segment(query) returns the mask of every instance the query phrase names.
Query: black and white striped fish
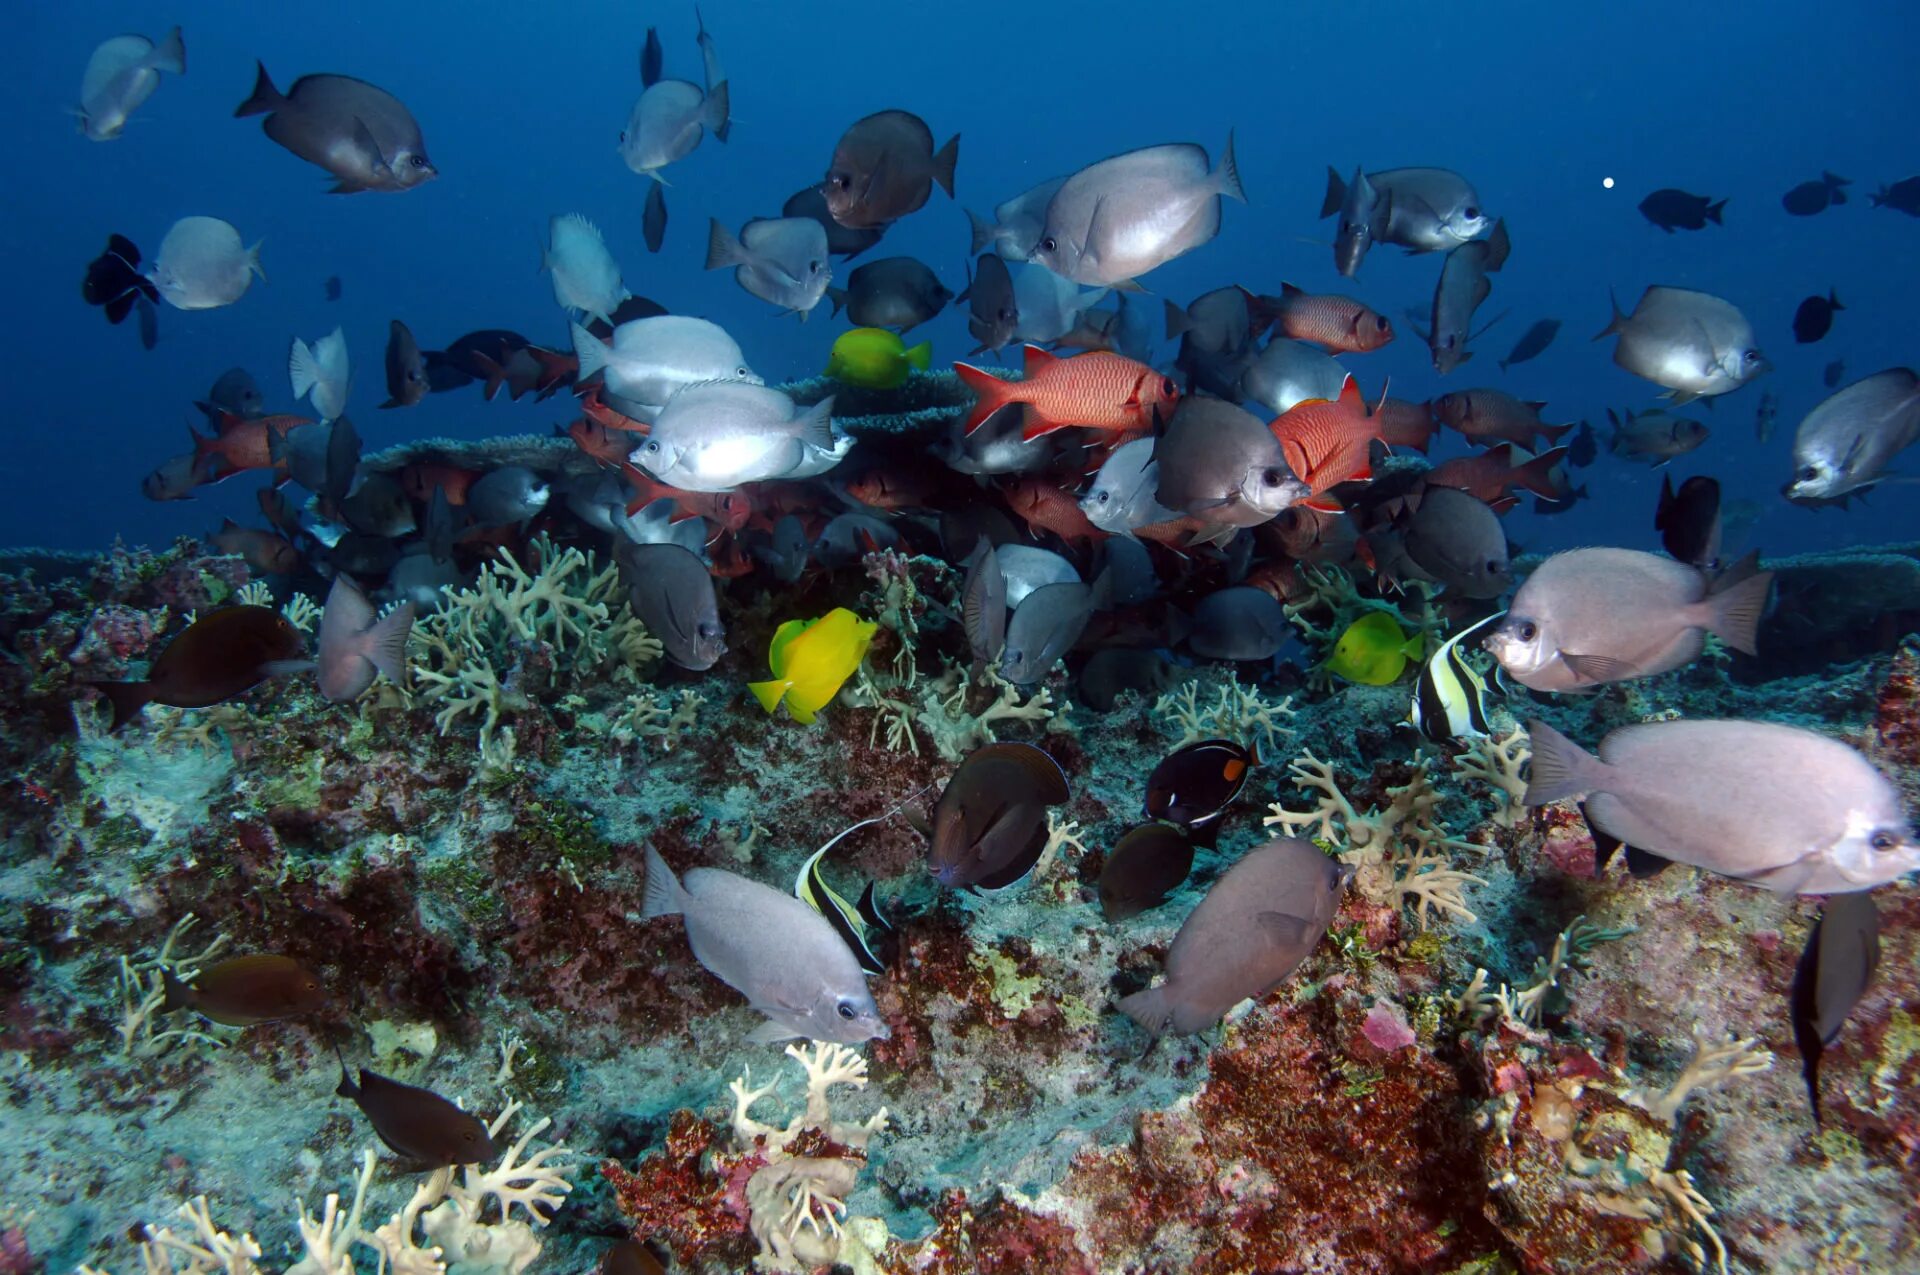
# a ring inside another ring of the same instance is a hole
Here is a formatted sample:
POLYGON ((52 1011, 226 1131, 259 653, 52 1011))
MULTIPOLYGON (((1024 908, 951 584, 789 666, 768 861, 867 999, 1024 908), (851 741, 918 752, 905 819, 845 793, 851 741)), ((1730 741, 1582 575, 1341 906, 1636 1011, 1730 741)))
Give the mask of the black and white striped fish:
POLYGON ((1454 738, 1490 735, 1485 701, 1489 691, 1485 679, 1459 654, 1462 642, 1484 632, 1506 614, 1502 612, 1486 617, 1448 639, 1426 662, 1417 678, 1406 722, 1436 744, 1454 738))
POLYGON ((875 882, 868 881, 857 904, 850 904, 826 882, 820 871, 821 860, 835 845, 857 830, 881 822, 899 812, 901 805, 881 815, 864 820, 845 828, 814 852, 801 866, 794 883, 794 895, 820 913, 846 943, 863 970, 869 974, 884 974, 891 960, 895 929, 880 911, 875 900, 875 882))

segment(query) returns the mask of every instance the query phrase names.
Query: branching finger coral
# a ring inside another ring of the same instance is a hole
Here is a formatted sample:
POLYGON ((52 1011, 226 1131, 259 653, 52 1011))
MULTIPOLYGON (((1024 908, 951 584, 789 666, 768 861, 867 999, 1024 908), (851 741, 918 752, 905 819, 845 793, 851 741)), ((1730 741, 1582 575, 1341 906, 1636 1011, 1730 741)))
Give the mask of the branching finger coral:
POLYGON ((1459 775, 1487 785, 1493 792, 1497 803, 1492 822, 1503 828, 1515 828, 1526 812, 1521 800, 1528 786, 1521 772, 1531 758, 1530 742, 1524 728, 1516 725, 1510 733, 1497 739, 1490 736, 1475 738, 1466 751, 1456 758, 1455 765, 1459 775))
POLYGON ((225 948, 229 936, 216 934, 198 953, 178 954, 175 950, 197 923, 196 915, 187 912, 173 927, 156 956, 132 961, 124 955, 119 958, 119 986, 123 1011, 118 1030, 125 1057, 151 1057, 165 1052, 177 1043, 195 1042, 221 1047, 229 1042, 217 1035, 189 1025, 195 1017, 186 1008, 164 1013, 167 975, 191 983, 203 967, 225 948), (176 1024, 156 1031, 156 1023, 173 1020, 176 1024))
POLYGON ((1270 756, 1277 752, 1283 735, 1290 732, 1280 719, 1295 716, 1290 696, 1274 702, 1262 698, 1256 689, 1234 681, 1221 686, 1214 702, 1204 706, 1199 703, 1197 678, 1162 696, 1154 704, 1155 713, 1161 715, 1163 727, 1180 731, 1175 747, 1210 738, 1224 738, 1240 742, 1270 756))

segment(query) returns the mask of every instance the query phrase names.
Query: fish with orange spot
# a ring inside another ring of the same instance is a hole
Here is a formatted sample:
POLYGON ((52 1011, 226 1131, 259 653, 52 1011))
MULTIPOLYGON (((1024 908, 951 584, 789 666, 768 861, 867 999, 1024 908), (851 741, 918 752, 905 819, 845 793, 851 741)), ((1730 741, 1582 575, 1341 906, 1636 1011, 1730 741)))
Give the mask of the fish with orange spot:
POLYGON ((1024 439, 1030 440, 1072 425, 1107 432, 1143 432, 1152 428, 1155 415, 1169 416, 1180 398, 1178 387, 1151 367, 1113 352, 1094 351, 1062 359, 1034 345, 1024 347, 1024 380, 1009 381, 967 364, 954 364, 955 373, 978 396, 964 430, 969 435, 1001 408, 1016 403, 1025 407, 1024 439))
POLYGON ((1553 471, 1567 458, 1568 449, 1564 446, 1554 448, 1537 456, 1529 456, 1510 443, 1480 453, 1448 460, 1426 474, 1426 482, 1433 486, 1450 487, 1465 491, 1502 513, 1519 501, 1509 493, 1516 487, 1546 499, 1557 500, 1564 498, 1565 492, 1555 480, 1553 471))
POLYGON ((1279 336, 1314 343, 1336 353, 1366 353, 1390 344, 1395 335, 1391 321, 1356 299, 1333 294, 1311 294, 1291 284, 1283 283, 1280 297, 1260 296, 1253 302, 1257 319, 1270 323, 1279 336))
POLYGON ((1289 469, 1306 485, 1315 498, 1343 482, 1371 478, 1370 444, 1379 437, 1377 424, 1371 415, 1352 375, 1345 377, 1338 400, 1305 399, 1271 422, 1270 428, 1280 443, 1289 469))
POLYGON ((1024 475, 1006 483, 1003 488, 1011 509, 1035 530, 1051 532, 1070 545, 1091 545, 1107 538, 1108 533, 1095 526, 1081 509, 1076 496, 1039 475, 1024 475))
POLYGON ((283 438, 293 429, 315 423, 309 419, 291 415, 279 415, 248 418, 203 403, 199 405, 216 424, 217 434, 211 438, 189 430, 194 442, 196 464, 211 468, 210 481, 218 481, 243 470, 274 469, 279 481, 286 481, 285 463, 275 464, 271 439, 283 438))

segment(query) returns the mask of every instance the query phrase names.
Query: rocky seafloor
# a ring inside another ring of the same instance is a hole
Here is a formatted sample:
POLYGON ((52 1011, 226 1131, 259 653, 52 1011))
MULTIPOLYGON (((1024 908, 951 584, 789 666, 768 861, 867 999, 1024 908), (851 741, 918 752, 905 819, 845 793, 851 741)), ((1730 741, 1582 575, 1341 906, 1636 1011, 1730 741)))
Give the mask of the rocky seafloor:
MULTIPOLYGON (((1894 1271, 1920 1269, 1920 988, 1913 885, 1883 887, 1881 973, 1822 1062, 1824 1123, 1811 1117, 1786 1009, 1788 983, 1818 905, 1678 868, 1646 881, 1595 871, 1592 839, 1570 808, 1518 809, 1512 712, 1542 716, 1581 742, 1650 715, 1761 717, 1813 726, 1857 745, 1920 799, 1920 653, 1907 638, 1920 568, 1911 547, 1785 563, 1759 661, 1729 656, 1593 696, 1507 706, 1496 743, 1416 750, 1404 687, 1313 688, 1293 668, 1180 670, 1190 681, 1096 713, 1061 669, 1036 691, 971 683, 957 658, 952 571, 888 554, 776 598, 741 580, 727 590, 731 654, 705 676, 670 670, 624 612, 603 561, 559 553, 482 586, 417 632, 412 686, 329 705, 305 677, 276 680, 213 710, 158 709, 114 735, 84 682, 135 675, 192 611, 230 600, 246 570, 186 540, 166 551, 7 557, 0 631, 0 1087, 0 1271, 588 1271, 629 1235, 674 1271, 1111 1272, 1894 1271), (871 988, 892 1035, 849 1056, 746 1041, 760 1017, 693 960, 679 919, 640 920, 646 843, 676 868, 721 865, 784 888, 815 847, 943 781, 966 748, 992 736, 1040 742, 1073 786, 1047 857, 1025 887, 990 899, 941 891, 924 872, 925 840, 895 816, 838 845, 824 870, 848 897, 874 879, 898 948, 871 988), (1199 1037, 1148 1042, 1112 1003, 1156 977, 1177 926, 1226 864, 1282 830, 1318 838, 1359 870, 1331 933, 1288 983, 1199 1037), (1256 737, 1264 762, 1188 882, 1161 908, 1109 925, 1092 891, 1106 850, 1139 816, 1145 774, 1178 741, 1219 733, 1256 737), (503 1165, 429 1176, 385 1153, 337 1084, 335 1052, 494 1116, 518 1103, 499 1144, 532 1134, 503 1165), (882 621, 864 676, 810 728, 763 713, 747 694, 775 623, 841 603, 882 621), (228 1031, 158 1007, 160 969, 190 974, 214 952, 283 952, 319 971, 332 1003, 315 1019, 228 1031)), ((1328 631, 1355 598, 1330 587, 1302 604, 1309 633, 1328 631)))

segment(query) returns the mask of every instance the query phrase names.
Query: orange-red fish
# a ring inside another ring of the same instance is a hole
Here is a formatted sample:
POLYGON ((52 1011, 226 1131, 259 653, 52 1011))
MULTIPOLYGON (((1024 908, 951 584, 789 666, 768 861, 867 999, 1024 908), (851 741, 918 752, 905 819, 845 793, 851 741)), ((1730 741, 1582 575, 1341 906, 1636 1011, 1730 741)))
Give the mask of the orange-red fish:
POLYGON ((1307 485, 1316 498, 1340 483, 1371 477, 1369 447, 1379 435, 1376 420, 1368 415, 1367 406, 1352 375, 1346 376, 1338 400, 1305 399, 1271 422, 1270 426, 1294 475, 1307 485))
POLYGON ((703 517, 723 531, 738 532, 753 515, 753 502, 744 492, 738 490, 712 493, 687 491, 662 484, 632 464, 623 460, 617 466, 634 493, 626 508, 630 517, 658 499, 672 500, 677 510, 669 522, 677 522, 692 517, 703 517))
POLYGON ((1351 555, 1355 533, 1351 519, 1340 513, 1303 504, 1295 504, 1255 531, 1264 544, 1272 541, 1286 558, 1304 562, 1343 560, 1351 555))
POLYGON ((1050 531, 1071 545, 1085 544, 1090 545, 1106 538, 1108 533, 1093 525, 1079 506, 1077 498, 1043 477, 1036 475, 1023 475, 1005 484, 1004 489, 1010 508, 1036 531, 1050 531))
POLYGON ((1335 353, 1361 353, 1373 351, 1391 342, 1395 336, 1391 321, 1355 299, 1333 294, 1313 295, 1291 284, 1283 283, 1280 297, 1260 296, 1254 305, 1261 316, 1270 320, 1279 335, 1320 345, 1335 353))
POLYGON ((301 558, 294 545, 274 532, 241 526, 227 518, 221 528, 210 537, 213 544, 221 553, 242 557, 254 574, 289 573, 298 568, 301 558))
POLYGON ((720 540, 708 546, 709 574, 720 579, 736 579, 751 572, 754 565, 740 546, 737 536, 730 533, 723 535, 720 540))
POLYGON ((196 465, 216 461, 210 481, 218 481, 243 470, 275 469, 278 481, 285 480, 284 465, 273 464, 271 438, 284 436, 293 429, 312 424, 312 420, 291 415, 281 415, 247 418, 202 404, 216 424, 219 433, 211 438, 189 431, 194 440, 196 465))
POLYGON ((637 436, 621 429, 610 427, 584 416, 572 422, 567 429, 567 435, 583 453, 605 466, 616 467, 626 462, 637 446, 637 436))
POLYGON ((485 379, 483 397, 492 402, 503 384, 508 388, 511 401, 517 401, 530 391, 537 391, 537 401, 546 399, 577 376, 578 361, 576 356, 530 344, 516 349, 504 349, 498 360, 476 350, 471 356, 472 367, 485 379))
POLYGON ((1439 427, 1428 402, 1416 402, 1384 396, 1374 409, 1376 428, 1382 441, 1392 448, 1409 448, 1425 453, 1439 427))
POLYGON ((415 463, 405 466, 401 471, 402 491, 411 499, 423 505, 430 505, 434 490, 438 488, 442 490, 449 505, 457 507, 465 504, 469 487, 481 476, 480 472, 449 465, 415 463))
POLYGON ((1571 423, 1557 426, 1544 424, 1539 415, 1546 402, 1520 400, 1500 390, 1482 388, 1447 393, 1432 402, 1433 415, 1474 442, 1487 445, 1500 440, 1532 448, 1536 434, 1544 436, 1551 445, 1575 427, 1571 423))
POLYGON ((1503 513, 1518 501, 1508 493, 1516 486, 1549 500, 1561 500, 1565 494, 1553 481, 1552 471, 1565 460, 1568 449, 1562 445, 1516 465, 1513 444, 1504 444, 1484 452, 1447 461, 1431 470, 1425 477, 1429 485, 1458 488, 1503 513))
POLYGON ((934 489, 932 475, 924 469, 917 471, 905 468, 890 468, 876 466, 859 475, 845 486, 846 493, 861 504, 871 508, 894 510, 927 507, 934 489))
POLYGON ((1062 359, 1034 345, 1025 346, 1024 380, 1010 382, 967 364, 954 364, 954 371, 978 396, 965 428, 969 435, 1000 408, 1015 403, 1026 405, 1023 438, 1028 440, 1071 426, 1117 432, 1137 432, 1152 428, 1155 413, 1169 417, 1179 398, 1178 387, 1151 367, 1111 352, 1095 351, 1062 359))
POLYGON ((579 396, 579 406, 584 416, 595 424, 608 428, 641 435, 650 434, 651 424, 625 415, 603 402, 601 397, 602 385, 596 381, 588 386, 579 396))

